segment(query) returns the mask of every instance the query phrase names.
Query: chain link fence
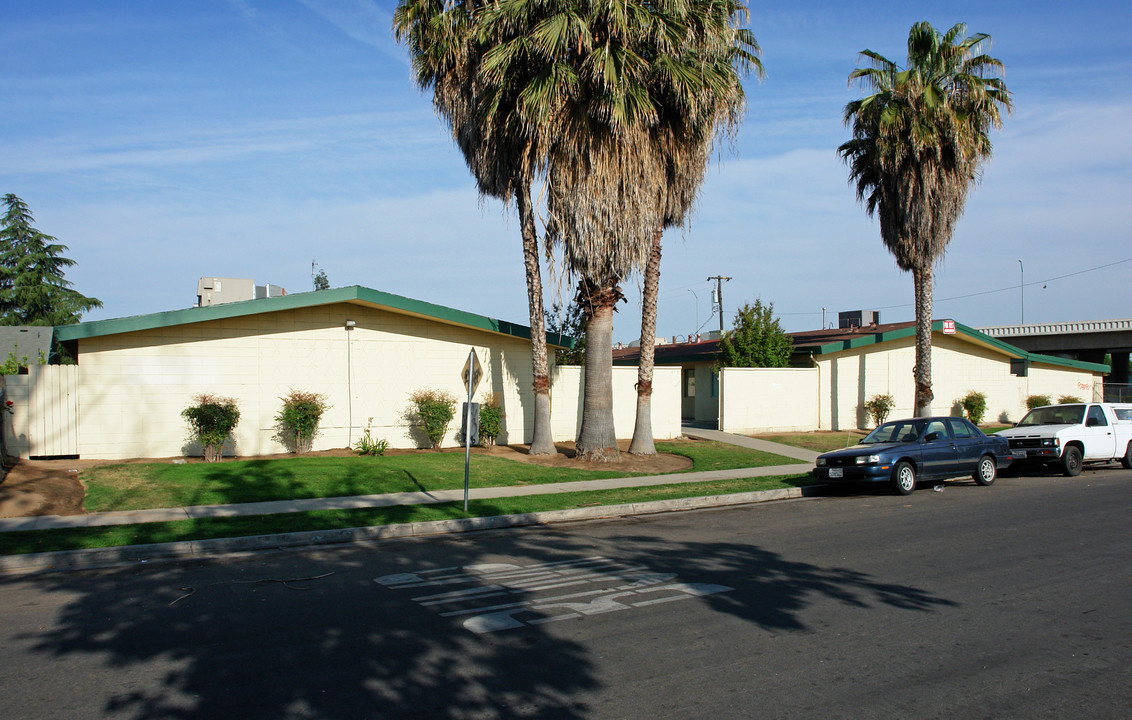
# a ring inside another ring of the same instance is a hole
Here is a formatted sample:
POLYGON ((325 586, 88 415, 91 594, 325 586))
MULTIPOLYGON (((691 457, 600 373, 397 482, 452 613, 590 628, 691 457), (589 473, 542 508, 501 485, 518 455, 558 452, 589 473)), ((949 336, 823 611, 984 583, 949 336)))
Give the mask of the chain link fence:
POLYGON ((1125 384, 1115 383, 1104 383, 1104 402, 1132 402, 1132 384, 1124 383, 1125 384))

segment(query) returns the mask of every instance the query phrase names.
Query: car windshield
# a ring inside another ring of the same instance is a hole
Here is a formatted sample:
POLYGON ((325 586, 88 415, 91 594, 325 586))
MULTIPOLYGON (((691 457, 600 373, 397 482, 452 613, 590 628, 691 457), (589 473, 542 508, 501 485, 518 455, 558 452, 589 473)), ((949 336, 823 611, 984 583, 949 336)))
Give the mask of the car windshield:
POLYGON ((1080 424, 1083 418, 1086 405, 1068 404, 1066 405, 1048 406, 1035 409, 1030 412, 1017 424, 1021 427, 1045 425, 1066 424, 1080 424))
POLYGON ((861 444, 872 444, 896 442, 914 442, 919 438, 923 428, 923 421, 902 420, 883 424, 879 426, 861 440, 861 444))

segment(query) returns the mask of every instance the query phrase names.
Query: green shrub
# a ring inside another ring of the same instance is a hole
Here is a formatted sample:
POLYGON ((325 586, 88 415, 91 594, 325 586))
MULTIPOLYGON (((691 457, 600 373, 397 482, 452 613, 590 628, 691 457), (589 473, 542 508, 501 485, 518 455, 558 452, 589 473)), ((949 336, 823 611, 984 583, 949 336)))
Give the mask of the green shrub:
POLYGON ((1085 402, 1080 398, 1076 396, 1068 395, 1063 395, 1058 398, 1057 404, 1077 404, 1085 402))
POLYGON ((878 394, 871 397, 863 406, 875 425, 878 426, 884 422, 895 405, 895 400, 891 394, 878 394))
POLYGON ((278 436, 288 448, 297 454, 303 454, 310 451, 313 440, 318 430, 319 421, 326 410, 330 407, 323 395, 316 393, 291 389, 286 396, 282 397, 283 407, 276 417, 278 436))
POLYGON ((449 424, 455 415, 456 399, 450 392, 426 388, 416 391, 409 396, 411 406, 407 413, 407 418, 411 425, 418 427, 425 433, 433 448, 439 449, 449 424))
POLYGON ((489 447, 493 446, 500 432, 504 415, 500 406, 501 398, 495 393, 488 393, 480 404, 479 417, 479 438, 480 444, 489 447))
POLYGON ((354 446, 355 451, 361 455, 382 456, 389 445, 388 441, 384 439, 380 439, 374 440, 371 433, 372 416, 370 417, 364 430, 362 435, 354 446))
POLYGON ((181 414, 190 425, 190 437, 202 445, 205 462, 220 462, 224 444, 237 424, 240 416, 235 400, 204 393, 194 397, 195 404, 183 410, 181 414))
POLYGON ((987 408, 986 394, 975 391, 970 391, 960 400, 960 404, 963 408, 967 417, 973 424, 977 425, 981 424, 987 408))
POLYGON ((1052 404, 1050 396, 1046 395, 1029 395, 1026 400, 1026 405, 1028 410, 1032 410, 1038 407, 1044 407, 1052 404))

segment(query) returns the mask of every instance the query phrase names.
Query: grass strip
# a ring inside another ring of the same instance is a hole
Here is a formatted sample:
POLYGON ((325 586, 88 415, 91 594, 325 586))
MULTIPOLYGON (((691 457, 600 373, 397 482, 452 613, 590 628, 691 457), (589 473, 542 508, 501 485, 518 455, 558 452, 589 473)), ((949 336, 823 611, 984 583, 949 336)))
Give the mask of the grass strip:
POLYGON ((516 514, 574 508, 747 492, 804 486, 814 482, 809 474, 801 474, 701 482, 544 495, 522 496, 472 501, 466 514, 462 502, 343 510, 334 510, 255 516, 201 519, 129 525, 8 532, 0 534, 0 554, 6 555, 122 546, 373 526, 426 521, 516 514))
MULTIPOLYGON (((464 453, 445 452, 373 457, 292 457, 212 463, 144 463, 101 466, 84 471, 79 477, 85 486, 84 509, 88 512, 98 512, 408 492, 463 488, 464 453)), ((584 469, 551 467, 482 455, 473 455, 470 487, 505 487, 636 476, 643 474, 614 469, 584 469)), ((768 466, 798 462, 781 456, 713 442, 657 443, 657 451, 683 455, 693 460, 693 467, 682 472, 768 466)))

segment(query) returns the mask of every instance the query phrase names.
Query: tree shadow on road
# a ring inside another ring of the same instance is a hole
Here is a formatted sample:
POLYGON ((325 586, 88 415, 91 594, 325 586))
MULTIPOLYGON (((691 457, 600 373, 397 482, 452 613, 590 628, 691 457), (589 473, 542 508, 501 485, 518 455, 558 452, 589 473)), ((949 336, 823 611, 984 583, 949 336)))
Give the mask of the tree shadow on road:
MULTIPOLYGON (((139 718, 440 718, 599 717, 601 694, 608 680, 602 675, 601 636, 582 643, 571 620, 618 617, 614 610, 667 613, 677 606, 664 599, 688 599, 680 608, 727 615, 751 627, 774 631, 807 631, 806 608, 829 601, 866 609, 883 605, 920 613, 956 604, 929 592, 843 568, 817 567, 743 541, 695 542, 667 539, 630 524, 614 537, 587 536, 586 524, 261 554, 247 557, 0 579, 0 596, 10 592, 58 594, 59 611, 47 627, 10 625, 3 633, 10 652, 27 654, 29 664, 46 658, 84 673, 84 687, 103 687, 76 707, 81 715, 139 718)), ((14 717, 33 714, 40 691, 29 687, 23 698, 4 701, 14 717)), ((45 684, 67 683, 60 676, 45 684)))

